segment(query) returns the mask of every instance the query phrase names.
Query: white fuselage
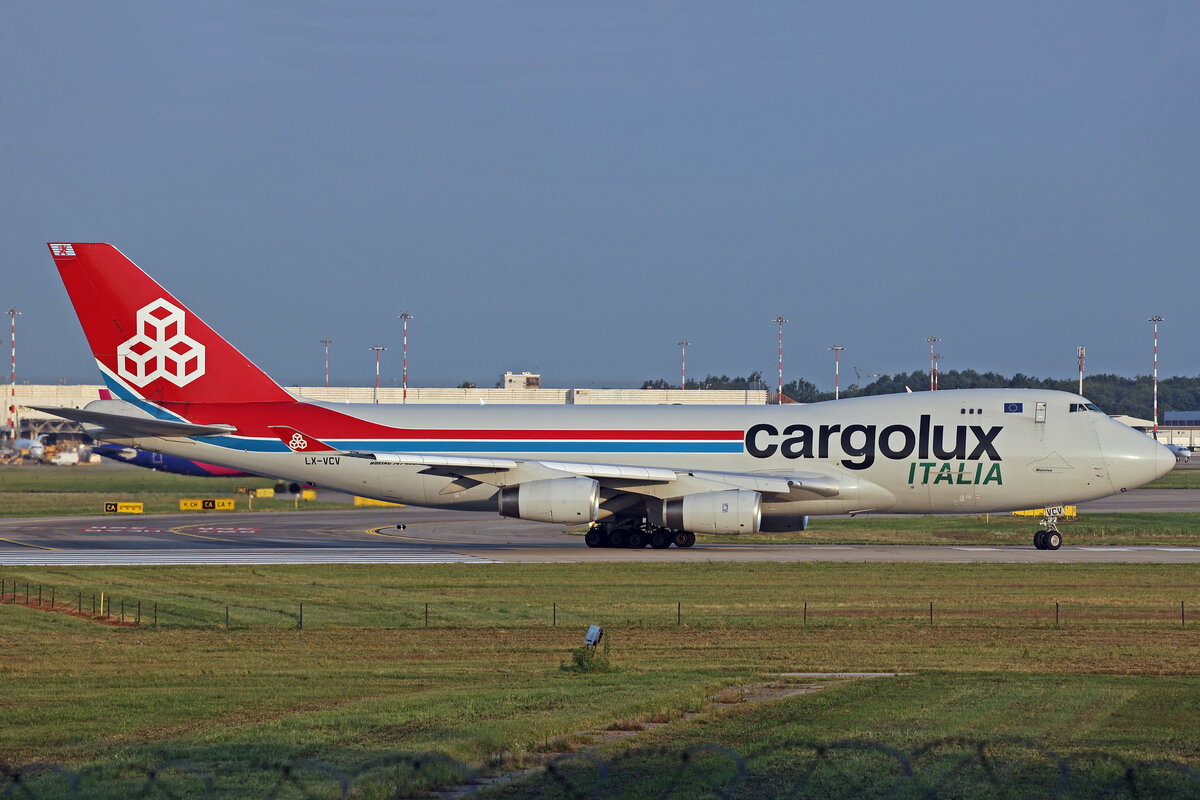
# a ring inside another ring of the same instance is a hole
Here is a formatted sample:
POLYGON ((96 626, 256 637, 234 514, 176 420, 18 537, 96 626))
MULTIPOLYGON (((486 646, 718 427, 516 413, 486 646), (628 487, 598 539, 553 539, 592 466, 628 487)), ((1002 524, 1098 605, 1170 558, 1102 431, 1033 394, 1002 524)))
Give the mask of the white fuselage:
MULTIPOLYGON (((805 405, 765 406, 402 406, 314 404, 338 414, 404 431, 403 436, 366 439, 315 434, 339 450, 375 453, 413 453, 664 468, 678 471, 825 477, 840 488, 832 497, 798 490, 786 496, 764 495, 763 517, 871 512, 918 513, 991 512, 1058 505, 1108 496, 1151 481, 1175 463, 1174 455, 1149 437, 1084 406, 1083 397, 1045 390, 963 390, 865 397, 805 405), (655 439, 645 432, 702 432, 693 438, 655 439), (521 438, 523 432, 567 431, 556 439, 521 438)), ((496 486, 482 483, 463 488, 423 467, 334 454, 290 452, 276 438, 233 435, 217 437, 124 439, 120 442, 173 455, 364 496, 421 506, 496 509, 496 486)))

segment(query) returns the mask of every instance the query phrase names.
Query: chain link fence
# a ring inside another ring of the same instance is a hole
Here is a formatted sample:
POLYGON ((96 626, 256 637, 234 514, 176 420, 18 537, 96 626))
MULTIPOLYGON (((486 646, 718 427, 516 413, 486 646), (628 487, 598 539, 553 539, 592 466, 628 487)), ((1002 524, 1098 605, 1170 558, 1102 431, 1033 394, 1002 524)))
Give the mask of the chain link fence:
POLYGON ((138 766, 75 768, 46 762, 0 767, 0 798, 298 798, 302 799, 435 797, 442 798, 854 798, 1046 797, 1074 800, 1200 796, 1200 774, 1190 765, 1167 760, 1130 761, 1102 752, 1058 753, 1041 743, 1023 739, 946 738, 905 751, 887 743, 860 739, 826 742, 777 742, 741 752, 719 744, 701 743, 682 749, 630 748, 615 756, 600 756, 594 750, 554 756, 536 768, 485 776, 450 757, 434 754, 392 754, 373 757, 352 767, 311 759, 216 765, 177 760, 138 766))

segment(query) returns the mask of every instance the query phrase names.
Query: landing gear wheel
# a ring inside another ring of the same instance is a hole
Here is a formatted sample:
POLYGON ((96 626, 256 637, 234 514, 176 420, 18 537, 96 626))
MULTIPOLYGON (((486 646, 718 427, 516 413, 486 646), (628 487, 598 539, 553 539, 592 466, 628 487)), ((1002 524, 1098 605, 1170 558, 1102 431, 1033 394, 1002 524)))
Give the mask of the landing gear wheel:
POLYGON ((671 538, 666 531, 660 529, 651 533, 649 542, 652 549, 665 549, 670 547, 671 543, 671 538))
POLYGON ((618 548, 626 547, 626 535, 623 531, 617 530, 612 530, 607 537, 609 547, 618 548))
POLYGON ((604 535, 598 530, 594 528, 587 531, 585 535, 585 544, 590 548, 595 548, 604 546, 604 535))
POLYGON ((1045 531, 1038 530, 1034 535, 1034 545, 1036 549, 1041 550, 1045 549, 1044 541, 1045 531))
POLYGON ((636 530, 629 533, 627 537, 627 546, 631 549, 640 549, 644 547, 646 543, 646 539, 645 534, 636 530))
POLYGON ((688 531, 675 531, 673 538, 673 542, 677 547, 684 548, 692 547, 695 542, 695 533, 688 531))
POLYGON ((1062 538, 1059 532, 1055 530, 1045 532, 1042 537, 1043 545, 1043 549, 1055 551, 1061 548, 1062 542, 1062 538))

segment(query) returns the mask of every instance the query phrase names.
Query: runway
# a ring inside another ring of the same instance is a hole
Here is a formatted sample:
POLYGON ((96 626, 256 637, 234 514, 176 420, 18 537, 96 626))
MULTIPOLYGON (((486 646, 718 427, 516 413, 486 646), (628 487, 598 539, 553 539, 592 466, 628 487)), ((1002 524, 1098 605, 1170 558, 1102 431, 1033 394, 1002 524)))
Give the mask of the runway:
MULTIPOLYGON (((199 514, 8 519, 0 521, 0 566, 67 565, 312 564, 320 563, 443 564, 646 562, 929 562, 952 563, 1200 563, 1200 547, 1071 547, 1068 542, 1060 551, 1039 551, 1025 544, 1001 547, 987 546, 819 545, 810 544, 700 543, 689 549, 652 550, 588 549, 579 536, 565 534, 560 526, 503 518, 495 514, 409 508, 276 513, 199 514)), ((1081 506, 1081 512, 1200 511, 1200 491, 1176 490, 1136 491, 1081 506)))

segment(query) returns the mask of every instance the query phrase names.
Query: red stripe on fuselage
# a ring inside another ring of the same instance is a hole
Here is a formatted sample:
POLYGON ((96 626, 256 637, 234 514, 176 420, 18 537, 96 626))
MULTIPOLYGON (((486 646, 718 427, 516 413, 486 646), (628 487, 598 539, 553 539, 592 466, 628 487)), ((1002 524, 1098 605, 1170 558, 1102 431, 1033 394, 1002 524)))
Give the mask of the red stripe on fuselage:
POLYGON ((237 435, 276 438, 276 433, 267 427, 285 425, 320 439, 406 439, 552 441, 561 440, 718 441, 742 441, 743 430, 551 429, 453 429, 392 427, 371 422, 327 408, 303 402, 289 403, 226 403, 200 404, 166 403, 163 407, 196 424, 230 424, 237 427, 237 435))

